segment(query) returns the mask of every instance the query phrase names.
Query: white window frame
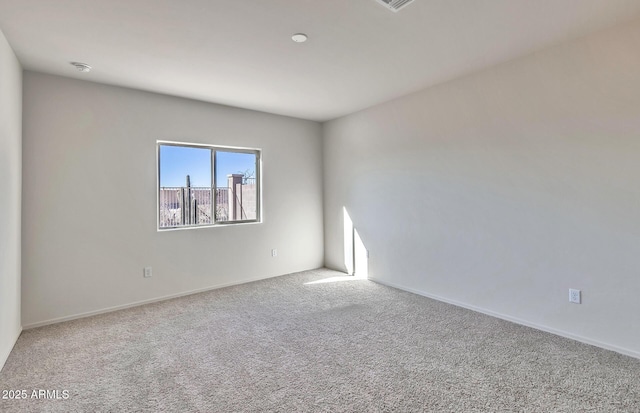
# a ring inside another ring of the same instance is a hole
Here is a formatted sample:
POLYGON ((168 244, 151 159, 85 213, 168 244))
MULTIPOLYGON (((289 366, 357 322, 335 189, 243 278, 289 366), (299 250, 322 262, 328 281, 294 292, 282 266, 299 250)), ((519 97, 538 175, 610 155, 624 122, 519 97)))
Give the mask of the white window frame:
POLYGON ((225 226, 262 223, 262 149, 256 148, 203 144, 174 141, 158 140, 156 143, 156 179, 157 177, 156 188, 157 193, 156 200, 156 223, 158 232, 178 230, 206 228, 225 226), (206 224, 183 225, 160 227, 160 209, 161 205, 160 190, 160 146, 172 146, 187 147, 202 149, 209 149, 211 153, 211 224, 206 224), (255 172, 256 188, 256 218, 252 219, 225 221, 218 221, 216 218, 216 195, 217 191, 216 174, 216 157, 218 151, 223 152, 231 152, 253 154, 256 158, 255 172))

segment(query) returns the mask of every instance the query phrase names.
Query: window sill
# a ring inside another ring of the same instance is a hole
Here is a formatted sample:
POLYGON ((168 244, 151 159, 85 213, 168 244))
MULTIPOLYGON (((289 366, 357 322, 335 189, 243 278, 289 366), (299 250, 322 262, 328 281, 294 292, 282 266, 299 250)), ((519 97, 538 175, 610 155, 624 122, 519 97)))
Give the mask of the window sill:
POLYGON ((157 232, 168 232, 186 230, 200 229, 209 228, 228 227, 261 224, 263 221, 255 220, 247 221, 222 222, 214 224, 204 225, 187 226, 173 227, 157 228, 157 232))

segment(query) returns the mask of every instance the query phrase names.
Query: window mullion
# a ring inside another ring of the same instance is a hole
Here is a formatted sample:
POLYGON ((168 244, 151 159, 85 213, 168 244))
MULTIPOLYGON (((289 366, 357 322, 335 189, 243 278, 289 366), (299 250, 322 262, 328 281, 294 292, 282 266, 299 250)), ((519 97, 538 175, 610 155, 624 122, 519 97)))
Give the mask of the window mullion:
POLYGON ((211 149, 211 180, 211 199, 212 205, 211 203, 212 224, 217 224, 217 205, 218 199, 216 177, 216 151, 213 149, 211 149))

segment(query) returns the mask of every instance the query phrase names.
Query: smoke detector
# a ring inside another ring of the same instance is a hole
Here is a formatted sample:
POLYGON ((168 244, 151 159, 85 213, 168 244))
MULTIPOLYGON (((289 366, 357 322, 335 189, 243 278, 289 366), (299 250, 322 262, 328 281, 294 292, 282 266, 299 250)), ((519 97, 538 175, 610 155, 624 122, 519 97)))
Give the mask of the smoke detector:
POLYGON ((78 71, 86 73, 91 71, 92 67, 89 65, 85 63, 75 62, 70 62, 70 64, 74 66, 78 71))
POLYGON ((302 43, 307 41, 308 37, 306 34, 302 33, 297 33, 292 36, 292 40, 297 43, 302 43))
POLYGON ((415 0, 375 0, 390 10, 394 12, 396 12, 413 2, 415 0))

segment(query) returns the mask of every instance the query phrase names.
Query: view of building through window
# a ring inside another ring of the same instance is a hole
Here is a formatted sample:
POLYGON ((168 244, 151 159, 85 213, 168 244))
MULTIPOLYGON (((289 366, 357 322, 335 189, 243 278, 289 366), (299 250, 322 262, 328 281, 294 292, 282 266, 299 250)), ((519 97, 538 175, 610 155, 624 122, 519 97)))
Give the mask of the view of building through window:
POLYGON ((159 185, 159 229, 212 225, 224 223, 259 221, 259 178, 260 154, 259 150, 238 148, 230 149, 210 146, 169 143, 158 143, 159 185))

